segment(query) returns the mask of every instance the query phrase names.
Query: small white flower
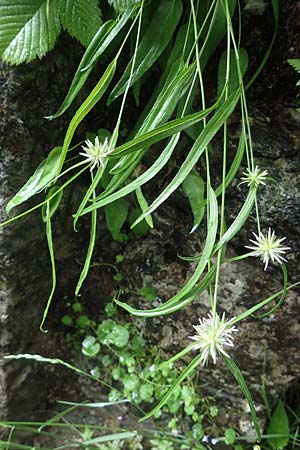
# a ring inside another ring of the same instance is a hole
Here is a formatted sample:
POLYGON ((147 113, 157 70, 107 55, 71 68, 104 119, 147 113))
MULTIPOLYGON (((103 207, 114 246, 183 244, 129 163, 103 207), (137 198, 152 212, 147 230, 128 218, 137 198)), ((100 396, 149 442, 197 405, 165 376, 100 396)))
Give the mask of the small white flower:
POLYGON ((253 250, 252 255, 255 256, 260 257, 263 261, 265 265, 264 270, 266 270, 268 266, 270 259, 272 262, 276 261, 281 264, 282 262, 287 260, 281 255, 284 255, 286 251, 290 249, 290 247, 285 247, 281 245, 281 242, 286 239, 285 237, 281 238, 277 238, 274 231, 272 231, 270 227, 266 236, 260 231, 258 236, 254 233, 255 240, 249 239, 255 246, 244 246, 249 249, 253 250))
POLYGON ((206 318, 200 318, 199 321, 200 325, 193 326, 197 334, 193 336, 189 336, 189 338, 197 342, 193 345, 193 349, 200 349, 201 353, 201 361, 202 365, 206 365, 210 355, 215 365, 216 363, 217 354, 220 353, 228 357, 229 357, 224 348, 225 346, 229 347, 233 347, 233 333, 238 331, 236 327, 230 325, 233 319, 226 321, 224 312, 221 318, 218 314, 213 315, 211 311, 206 318))
POLYGON ((253 187, 257 188, 260 184, 264 185, 266 184, 265 182, 267 178, 268 173, 267 170, 263 170, 263 171, 257 166, 252 170, 248 168, 247 168, 245 172, 243 172, 244 177, 241 177, 242 182, 238 184, 240 185, 245 183, 249 187, 253 187))
POLYGON ((86 152, 79 152, 80 155, 86 158, 86 162, 91 163, 91 172, 95 167, 100 165, 104 168, 104 160, 107 156, 113 152, 113 149, 110 149, 109 146, 108 138, 105 139, 103 143, 99 143, 99 137, 97 136, 94 143, 89 140, 85 140, 85 146, 82 146, 82 149, 86 152))

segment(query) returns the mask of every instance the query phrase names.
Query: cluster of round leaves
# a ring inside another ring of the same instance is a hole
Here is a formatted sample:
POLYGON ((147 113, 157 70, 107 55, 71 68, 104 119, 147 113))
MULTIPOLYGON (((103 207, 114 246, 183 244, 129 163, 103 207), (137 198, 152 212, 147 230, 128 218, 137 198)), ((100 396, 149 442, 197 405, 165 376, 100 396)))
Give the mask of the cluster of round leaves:
MULTIPOLYGON (((158 348, 154 345, 147 345, 140 333, 132 324, 120 324, 111 318, 108 318, 95 327, 95 334, 89 334, 82 340, 82 353, 89 358, 93 358, 96 363, 90 374, 97 379, 105 379, 112 387, 108 395, 109 401, 115 401, 126 398, 135 404, 141 404, 143 408, 148 409, 147 404, 151 404, 161 399, 162 396, 175 381, 179 374, 172 364, 164 363, 158 353, 158 348)), ((212 418, 218 414, 218 408, 213 406, 209 409, 201 396, 196 392, 196 388, 191 381, 175 390, 162 411, 158 411, 155 417, 159 418, 163 412, 172 416, 168 423, 170 431, 176 433, 180 428, 182 413, 193 421, 189 437, 194 440, 201 440, 204 434, 202 424, 203 414, 209 414, 212 418)), ((114 314, 113 304, 108 304, 105 309, 108 316, 114 314)))

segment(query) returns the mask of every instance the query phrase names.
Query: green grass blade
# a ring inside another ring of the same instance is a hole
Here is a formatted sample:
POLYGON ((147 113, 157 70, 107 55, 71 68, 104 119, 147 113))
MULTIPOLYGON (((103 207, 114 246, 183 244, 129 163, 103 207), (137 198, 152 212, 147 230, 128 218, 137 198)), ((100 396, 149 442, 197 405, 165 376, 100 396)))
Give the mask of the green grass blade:
POLYGON ((133 181, 116 192, 105 197, 98 201, 93 205, 89 206, 82 211, 81 215, 87 214, 87 213, 92 211, 95 208, 100 208, 116 200, 125 196, 134 191, 141 186, 150 180, 166 165, 170 158, 179 139, 180 134, 178 133, 171 138, 170 141, 161 154, 156 160, 153 165, 137 178, 133 181))
POLYGON ((265 313, 256 315, 253 315, 253 317, 260 319, 267 317, 275 312, 282 304, 285 298, 287 289, 288 279, 288 273, 286 267, 284 263, 283 262, 280 266, 282 270, 283 274, 283 291, 278 302, 275 306, 271 308, 271 310, 265 313))
POLYGON ((228 98, 207 124, 195 142, 191 150, 172 181, 167 187, 156 199, 148 209, 148 210, 139 217, 132 226, 133 227, 138 223, 145 218, 146 215, 152 213, 159 206, 176 190, 193 168, 196 163, 207 147, 207 146, 224 123, 233 111, 234 110, 240 96, 240 89, 239 89, 233 93, 228 98))
POLYGON ((114 152, 110 157, 115 158, 132 153, 149 146, 163 139, 167 138, 176 133, 180 132, 207 117, 216 107, 218 102, 211 107, 199 112, 191 114, 187 116, 170 121, 152 130, 147 132, 128 142, 116 148, 114 152))
POLYGON ((251 315, 256 312, 256 311, 269 303, 276 298, 289 290, 294 288, 300 285, 300 280, 299 282, 293 283, 293 284, 286 287, 286 289, 283 289, 273 294, 266 299, 260 302, 237 316, 231 321, 232 325, 233 325, 251 315))
MULTIPOLYGON (((140 44, 137 50, 135 67, 130 82, 130 86, 136 83, 144 73, 148 71, 158 58, 166 47, 172 37, 182 13, 183 9, 182 0, 161 0, 158 5, 158 7, 154 9, 154 15, 147 29, 144 34, 140 44)), ((108 102, 109 104, 124 92, 126 88, 129 78, 133 62, 133 58, 127 66, 121 78, 110 95, 108 102)))
MULTIPOLYGON (((96 189, 99 184, 102 177, 104 173, 106 165, 106 163, 104 163, 104 167, 100 166, 97 170, 96 174, 86 192, 74 216, 73 223, 73 227, 76 232, 77 228, 77 222, 82 214, 82 212, 90 199, 94 194, 92 193, 96 192, 96 189)), ((96 202, 95 204, 94 200, 92 206, 95 206, 96 202)), ((92 211, 97 208, 92 208, 91 212, 92 211)))
POLYGON ((216 265, 215 263, 209 271, 199 283, 195 286, 183 297, 178 300, 173 297, 160 306, 150 310, 139 310, 132 307, 126 303, 122 302, 114 297, 114 302, 133 315, 143 317, 154 317, 162 315, 166 315, 172 313, 181 309, 191 303, 200 296, 202 292, 204 292, 213 281, 216 271, 216 265))
POLYGON ((86 50, 82 58, 74 76, 67 94, 57 112, 45 118, 51 120, 56 119, 64 113, 70 106, 73 102, 84 85, 98 59, 108 44, 108 40, 104 38, 111 36, 113 32, 116 28, 116 22, 111 20, 106 22, 101 26, 89 45, 86 50), (88 70, 82 71, 88 64, 90 65, 88 70), (95 56, 97 53, 97 49, 100 50, 99 56, 95 58, 95 56), (95 62, 91 63, 92 59, 95 62))
POLYGON ((55 187, 51 188, 47 197, 48 200, 42 209, 42 216, 43 220, 46 224, 46 234, 49 252, 51 265, 52 285, 51 289, 46 305, 40 325, 40 331, 47 332, 43 327, 47 317, 52 300, 56 287, 56 270, 54 250, 52 234, 52 229, 51 218, 60 204, 63 195, 63 191, 59 189, 56 185, 55 187), (53 198, 53 193, 57 194, 53 198))
POLYGON ((258 441, 262 440, 261 439, 261 434, 254 405, 251 395, 245 380, 240 370, 233 360, 224 356, 223 357, 225 363, 230 370, 240 387, 248 403, 253 423, 257 436, 258 441))
POLYGON ((41 163, 37 168, 32 176, 28 180, 25 184, 14 196, 8 203, 6 207, 6 212, 9 217, 11 211, 14 207, 19 205, 26 201, 33 196, 41 192, 49 183, 55 179, 59 167, 60 159, 60 154, 63 147, 54 147, 51 151, 46 158, 41 163))
MULTIPOLYGON (((96 239, 97 223, 97 210, 93 210, 91 214, 91 221, 90 236, 88 248, 84 264, 84 266, 81 272, 77 285, 75 289, 75 296, 78 296, 83 283, 86 278, 88 274, 91 262, 91 260, 94 248, 96 239)), ((95 196, 95 191, 93 191, 93 201, 95 200, 96 194, 95 196)), ((93 178, 92 176, 92 180, 93 182, 93 178)))
POLYGON ((72 119, 68 127, 64 141, 63 146, 61 153, 59 167, 57 174, 57 176, 60 172, 64 163, 69 146, 72 140, 74 134, 79 124, 100 99, 107 89, 114 75, 116 68, 118 56, 108 65, 105 71, 101 78, 97 84, 87 98, 78 109, 72 119))
MULTIPOLYGON (((144 196, 142 191, 140 187, 139 186, 136 190, 136 196, 140 207, 142 212, 146 211, 148 207, 148 203, 145 197, 144 196)), ((147 225, 151 228, 153 228, 153 221, 151 215, 149 215, 145 218, 147 225)))
POLYGON ((183 371, 181 374, 169 389, 160 402, 148 413, 141 419, 140 418, 140 422, 147 420, 163 407, 177 387, 181 384, 181 382, 189 376, 199 364, 201 359, 201 354, 200 354, 195 357, 183 371))
POLYGON ((215 254, 222 246, 228 242, 234 237, 244 224, 249 216, 252 210, 256 196, 257 189, 253 187, 254 188, 250 188, 246 199, 242 207, 233 223, 232 223, 228 229, 224 234, 214 249, 215 254))
POLYGON ((0 228, 5 226, 23 217, 41 207, 44 205, 61 191, 70 184, 84 172, 88 167, 85 167, 79 171, 67 180, 63 185, 58 188, 56 192, 53 193, 50 197, 46 199, 42 202, 29 209, 18 215, 4 222, 0 223, 0 228))

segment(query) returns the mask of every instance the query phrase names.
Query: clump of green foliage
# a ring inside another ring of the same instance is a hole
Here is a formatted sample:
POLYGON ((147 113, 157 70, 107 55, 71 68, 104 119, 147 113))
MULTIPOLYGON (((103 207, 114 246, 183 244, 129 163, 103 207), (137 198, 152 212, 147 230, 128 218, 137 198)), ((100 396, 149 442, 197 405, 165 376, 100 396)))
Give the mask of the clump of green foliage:
MULTIPOLYGON (((199 429, 201 412, 197 412, 198 401, 189 382, 198 366, 222 358, 247 399, 258 441, 262 438, 253 401, 242 373, 225 349, 233 345, 233 334, 238 323, 272 302, 278 301, 269 311, 258 317, 265 317, 281 306, 287 291, 300 283, 289 284, 283 255, 287 249, 270 229, 266 234, 261 231, 258 200, 261 190, 270 179, 267 172, 257 167, 254 160, 246 93, 261 72, 273 46, 278 26, 279 14, 278 0, 271 1, 275 24, 272 39, 258 66, 250 71, 247 50, 240 47, 242 26, 237 0, 156 0, 146 1, 126 0, 102 2, 102 17, 97 1, 35 0, 29 5, 0 1, 1 58, 15 65, 42 56, 52 48, 62 26, 87 47, 59 110, 49 115, 48 120, 57 120, 73 103, 92 71, 98 70, 98 82, 73 115, 62 143, 50 151, 31 177, 9 202, 6 208, 7 215, 35 195, 45 192, 45 197, 39 204, 0 224, 4 226, 39 208, 45 225, 52 270, 52 287, 40 326, 43 332, 56 285, 55 253, 52 232, 52 219, 61 203, 65 190, 85 172, 90 172, 90 181, 73 217, 74 231, 83 216, 91 216, 90 236, 84 265, 74 290, 77 297, 89 273, 96 239, 98 216, 103 210, 108 228, 114 239, 125 241, 121 226, 128 220, 133 230, 142 235, 155 225, 154 213, 177 189, 182 188, 189 201, 193 217, 192 232, 196 232, 200 226, 206 231, 202 252, 185 260, 198 262, 194 273, 181 290, 162 305, 146 310, 137 309, 115 297, 114 302, 133 315, 146 318, 170 314, 185 307, 208 290, 211 308, 208 317, 200 319, 193 342, 164 364, 146 346, 142 338, 132 332, 131 325, 119 325, 112 318, 100 323, 83 315, 77 318, 77 325, 84 328, 94 324, 96 330, 84 338, 82 350, 86 356, 101 360, 89 377, 99 381, 109 365, 113 365, 110 382, 116 382, 116 387, 108 394, 111 402, 123 396, 135 403, 159 401, 141 420, 160 415, 163 407, 173 414, 181 407, 199 429), (239 259, 254 256, 262 258, 266 270, 269 263, 279 263, 283 274, 283 289, 231 319, 227 319, 218 312, 218 289, 223 265, 239 259), (87 138, 83 147, 76 132, 79 125, 104 96, 107 95, 107 112, 116 99, 122 99, 114 127, 108 130, 101 129, 87 138), (173 161, 183 133, 189 137, 189 147, 182 150, 182 160, 174 176, 150 204, 143 191, 145 184, 152 180, 173 161), (257 228, 251 251, 229 261, 226 256, 227 247, 245 224, 254 208, 257 228), (245 192, 244 200, 231 225, 225 221, 226 193, 242 167, 244 171, 241 183, 245 192), (204 73, 212 54, 219 58, 215 84, 216 96, 208 103, 204 73), (212 177, 210 153, 217 133, 223 134, 222 164, 218 179, 212 177), (125 106, 129 100, 128 93, 131 88, 139 118, 126 133, 121 132, 125 106), (239 140, 233 158, 228 157, 230 118, 234 113, 240 116, 239 140), (140 107, 143 88, 154 68, 159 74, 159 79, 144 107, 140 107), (170 367, 191 350, 199 350, 186 367, 179 372, 170 372, 170 367), (153 145, 162 142, 162 150, 153 163, 147 157, 153 145), (129 212, 127 197, 133 195, 136 208, 129 212), (139 171, 141 162, 145 165, 146 171, 139 171), (223 51, 215 53, 221 43, 223 51), (239 27, 233 26, 235 16, 239 27)), ((25 358, 64 366, 81 374, 85 372, 60 360, 45 358, 38 355, 10 355, 11 359, 25 358)), ((229 446, 235 441, 235 432, 228 430, 225 439, 229 446)), ((100 441, 90 442, 85 447, 96 448, 100 441)), ((72 325, 72 319, 64 318, 65 325, 72 325)))

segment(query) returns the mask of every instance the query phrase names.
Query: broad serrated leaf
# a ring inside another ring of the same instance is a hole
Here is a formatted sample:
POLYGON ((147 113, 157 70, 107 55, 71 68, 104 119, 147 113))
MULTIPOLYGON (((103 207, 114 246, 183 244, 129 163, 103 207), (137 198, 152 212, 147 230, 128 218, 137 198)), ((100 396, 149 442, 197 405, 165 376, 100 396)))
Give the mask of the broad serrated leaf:
POLYGON ((123 13, 125 12, 133 6, 134 6, 137 4, 141 3, 141 0, 108 0, 108 1, 114 8, 117 12, 123 13))
POLYGON ((0 57, 7 62, 14 64, 18 64, 31 61, 37 57, 42 58, 54 45, 60 30, 60 23, 57 10, 56 3, 45 0, 0 0, 0 57))
POLYGON ((47 158, 39 165, 34 173, 21 189, 18 192, 8 203, 6 207, 6 212, 9 216, 11 211, 15 206, 19 205, 40 192, 55 178, 59 165, 60 159, 61 147, 55 147, 49 154, 47 158))
POLYGON ((284 406, 281 400, 279 400, 274 412, 271 418, 270 424, 268 428, 268 435, 273 435, 273 437, 268 437, 267 439, 272 448, 279 450, 285 448, 288 443, 289 439, 289 423, 286 411, 284 406))
POLYGON ((189 201, 193 214, 194 219, 192 228, 191 232, 195 231, 201 222, 205 211, 205 206, 203 205, 204 191, 204 182, 202 178, 197 173, 193 171, 186 177, 182 185, 184 191, 189 201))
POLYGON ((58 0, 59 8, 59 15, 63 26, 69 33, 73 37, 79 40, 82 45, 88 46, 96 33, 97 33, 102 22, 100 9, 98 5, 98 0, 58 0))

